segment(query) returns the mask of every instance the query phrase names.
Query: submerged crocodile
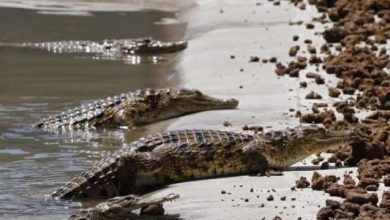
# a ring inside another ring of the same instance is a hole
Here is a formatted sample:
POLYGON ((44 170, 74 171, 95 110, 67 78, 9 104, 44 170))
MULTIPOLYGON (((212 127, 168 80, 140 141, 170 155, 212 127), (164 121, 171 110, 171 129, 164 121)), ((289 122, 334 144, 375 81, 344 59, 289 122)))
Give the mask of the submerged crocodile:
POLYGON ((183 50, 187 47, 187 41, 169 42, 164 42, 150 38, 139 38, 137 39, 125 39, 109 40, 105 40, 101 42, 91 41, 64 41, 42 42, 14 43, 16 44, 3 44, 0 46, 6 46, 24 48, 40 49, 56 53, 78 53, 99 54, 109 56, 119 56, 124 55, 145 54, 171 53, 183 50))
POLYGON ((85 105, 76 108, 51 117, 47 118, 36 124, 36 126, 45 130, 54 130, 60 128, 100 127, 112 127, 125 126, 131 128, 135 126, 151 123, 175 117, 186 114, 208 110, 225 109, 237 108, 238 101, 234 99, 219 99, 208 96, 197 90, 181 89, 160 89, 158 90, 146 89, 119 95, 85 105))
POLYGON ((189 130, 173 131, 150 135, 133 142, 128 146, 118 150, 111 155, 101 160, 91 169, 74 178, 63 187, 54 192, 52 196, 56 198, 67 199, 100 198, 109 198, 138 192, 142 188, 146 189, 152 185, 159 185, 204 178, 253 173, 262 173, 271 168, 279 168, 291 165, 312 154, 351 141, 350 131, 329 131, 319 127, 308 126, 310 127, 299 127, 282 131, 271 131, 265 134, 251 135, 224 131, 206 130, 189 130))
MULTIPOLYGON (((107 220, 112 219, 119 220, 124 219, 128 220, 131 219, 135 219, 139 216, 131 212, 135 210, 153 205, 162 206, 163 202, 172 201, 180 197, 176 194, 167 194, 169 195, 156 199, 144 198, 133 195, 128 195, 120 197, 111 198, 105 202, 101 203, 94 207, 89 209, 83 210, 76 214, 70 216, 69 220, 107 220)), ((141 212, 142 215, 142 209, 141 212)))

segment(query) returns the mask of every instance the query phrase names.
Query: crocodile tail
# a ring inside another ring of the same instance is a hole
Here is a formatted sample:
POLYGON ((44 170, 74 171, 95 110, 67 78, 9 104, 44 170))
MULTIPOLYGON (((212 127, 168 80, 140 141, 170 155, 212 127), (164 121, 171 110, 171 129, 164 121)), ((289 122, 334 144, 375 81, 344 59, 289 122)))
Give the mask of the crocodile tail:
POLYGON ((52 193, 52 197, 59 199, 72 199, 95 198, 108 198, 116 196, 120 194, 119 190, 119 177, 121 170, 121 164, 122 163, 118 162, 119 158, 118 152, 113 155, 107 157, 98 163, 91 169, 82 173, 73 179, 64 186, 52 193))

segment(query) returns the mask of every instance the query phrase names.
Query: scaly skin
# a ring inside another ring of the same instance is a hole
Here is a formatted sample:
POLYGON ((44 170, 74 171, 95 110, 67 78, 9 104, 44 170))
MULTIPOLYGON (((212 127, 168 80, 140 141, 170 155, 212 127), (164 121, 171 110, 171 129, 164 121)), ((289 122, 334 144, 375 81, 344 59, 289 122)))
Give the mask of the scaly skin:
POLYGON ((225 109, 237 108, 238 101, 234 99, 218 99, 202 94, 199 90, 178 89, 161 89, 157 90, 147 89, 145 90, 139 90, 134 93, 123 94, 85 105, 76 108, 48 118, 36 124, 36 127, 51 131, 61 128, 66 128, 70 129, 84 127, 111 127, 126 126, 130 128, 137 126, 151 123, 191 113, 208 110, 225 109))
POLYGON ((147 206, 154 205, 161 205, 165 202, 174 200, 180 197, 176 194, 169 194, 169 195, 156 199, 144 198, 133 195, 128 195, 120 197, 116 197, 103 202, 92 208, 82 210, 76 214, 70 216, 69 220, 113 220, 113 219, 117 220, 126 219, 126 220, 133 219, 140 217, 131 211, 142 208, 147 206))
POLYGON ((328 131, 322 128, 310 126, 312 127, 300 127, 283 131, 273 131, 255 136, 224 131, 204 130, 192 130, 172 131, 144 137, 119 150, 102 160, 90 170, 83 173, 52 194, 53 197, 65 199, 106 198, 133 193, 150 185, 158 185, 204 178, 252 173, 262 173, 271 168, 288 166, 312 154, 347 142, 351 139, 349 131, 328 131))
POLYGON ((3 46, 25 48, 40 49, 55 53, 71 53, 94 54, 100 54, 106 56, 117 56, 141 54, 148 54, 171 53, 183 50, 187 47, 187 41, 169 42, 164 42, 156 40, 152 38, 139 38, 137 39, 129 39, 107 40, 101 42, 89 41, 64 41, 42 42, 14 43, 16 44, 0 44, 3 46))

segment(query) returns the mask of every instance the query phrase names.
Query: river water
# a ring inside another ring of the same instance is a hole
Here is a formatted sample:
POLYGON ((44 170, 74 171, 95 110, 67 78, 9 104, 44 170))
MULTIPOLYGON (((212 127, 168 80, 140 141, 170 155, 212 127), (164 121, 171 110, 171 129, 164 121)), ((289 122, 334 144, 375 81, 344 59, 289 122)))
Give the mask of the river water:
MULTIPOLYGON (((181 54, 155 57, 134 57, 122 59, 112 59, 76 54, 55 54, 38 50, 0 47, 0 219, 20 218, 22 219, 63 218, 80 204, 74 203, 55 202, 44 197, 73 176, 88 167, 107 152, 120 148, 124 144, 147 132, 144 128, 131 132, 124 130, 80 131, 61 133, 46 133, 30 126, 41 118, 92 100, 148 87, 156 88, 176 85, 179 80, 176 73, 175 66, 181 54)), ((69 13, 60 13, 56 10, 47 11, 17 8, 0 8, 0 42, 4 43, 53 41, 58 40, 96 40, 147 37, 151 36, 163 40, 173 41, 182 39, 185 25, 174 22, 164 24, 166 20, 175 20, 175 13, 154 10, 122 12, 113 11, 107 12, 69 13)), ((61 8, 61 6, 52 5, 51 7, 61 8)))

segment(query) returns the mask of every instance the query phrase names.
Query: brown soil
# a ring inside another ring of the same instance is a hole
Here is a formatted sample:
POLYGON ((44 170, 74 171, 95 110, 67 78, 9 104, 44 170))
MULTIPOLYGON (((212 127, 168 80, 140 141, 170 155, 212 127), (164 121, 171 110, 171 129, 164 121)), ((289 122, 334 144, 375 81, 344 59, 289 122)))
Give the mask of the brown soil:
MULTIPOLYGON (((341 203, 334 201, 328 200, 323 208, 318 212, 317 219, 390 219, 390 191, 386 191, 379 206, 376 194, 366 192, 377 190, 381 177, 386 186, 390 186, 390 75, 387 69, 390 68, 390 57, 384 46, 390 38, 390 0, 308 0, 309 4, 314 5, 323 16, 314 19, 309 28, 315 28, 315 22, 325 23, 332 22, 332 26, 322 33, 326 43, 320 47, 321 58, 317 56, 318 50, 308 43, 309 58, 296 57, 288 66, 278 63, 275 72, 279 75, 299 76, 299 72, 309 65, 314 65, 318 68, 322 68, 327 74, 334 74, 339 80, 337 84, 328 88, 330 98, 336 98, 343 94, 349 96, 352 101, 336 102, 334 106, 337 112, 343 114, 343 120, 337 121, 326 109, 323 113, 317 108, 313 108, 313 113, 298 115, 302 123, 322 123, 326 128, 335 130, 355 128, 357 138, 349 145, 341 146, 334 151, 334 155, 328 162, 338 162, 342 161, 349 166, 358 166, 359 180, 358 186, 349 175, 344 177, 344 185, 324 181, 327 178, 315 173, 312 180, 312 188, 316 190, 324 190, 332 195, 347 198, 341 203), (365 118, 359 118, 355 115, 358 110, 371 110, 375 112, 365 118)), ((289 0, 301 9, 303 0, 289 0)), ((298 50, 295 46, 290 49, 290 55, 296 56, 298 50)), ((308 78, 316 78, 314 74, 307 74, 308 78)), ((308 97, 313 99, 314 92, 308 97)), ((307 86, 300 84, 303 88, 307 86)), ((298 182, 302 182, 302 178, 298 182)))
POLYGON ((328 175, 324 177, 320 174, 318 172, 314 172, 312 179, 312 181, 311 186, 313 190, 323 190, 328 188, 332 183, 336 183, 337 181, 337 177, 333 175, 328 175))

